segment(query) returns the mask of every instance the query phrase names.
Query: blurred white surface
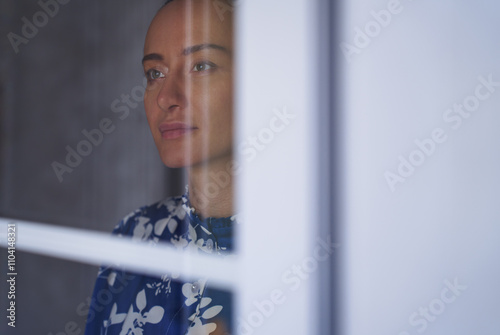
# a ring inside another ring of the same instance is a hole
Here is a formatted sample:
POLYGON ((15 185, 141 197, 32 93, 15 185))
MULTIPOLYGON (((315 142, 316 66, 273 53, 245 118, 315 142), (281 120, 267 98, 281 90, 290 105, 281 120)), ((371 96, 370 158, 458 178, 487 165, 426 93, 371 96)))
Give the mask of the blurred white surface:
MULTIPOLYGON (((499 4, 493 1, 403 1, 398 1, 400 10, 385 27, 381 23, 379 34, 372 33, 370 44, 349 57, 344 57, 339 46, 344 87, 342 115, 345 132, 343 147, 343 236, 341 240, 346 247, 341 275, 343 280, 345 314, 344 335, 377 334, 497 334, 500 324, 500 292, 497 286, 500 281, 500 215, 498 203, 500 186, 500 136, 498 130, 500 123, 500 49, 495 32, 500 29, 499 4), (446 280, 452 282, 456 279, 461 286, 467 287, 453 302, 442 305, 439 301, 446 280), (441 143, 427 141, 427 153, 413 153, 422 150, 415 142, 430 138, 436 129, 440 133, 441 143), (413 169, 398 172, 401 156, 409 162, 413 159, 413 169), (393 173, 400 182, 387 182, 387 172, 393 173), (465 105, 460 113, 459 104, 465 105)), ((368 22, 376 21, 371 11, 379 12, 395 5, 394 1, 355 1, 344 2, 342 41, 354 45, 355 27, 363 29, 368 22)))

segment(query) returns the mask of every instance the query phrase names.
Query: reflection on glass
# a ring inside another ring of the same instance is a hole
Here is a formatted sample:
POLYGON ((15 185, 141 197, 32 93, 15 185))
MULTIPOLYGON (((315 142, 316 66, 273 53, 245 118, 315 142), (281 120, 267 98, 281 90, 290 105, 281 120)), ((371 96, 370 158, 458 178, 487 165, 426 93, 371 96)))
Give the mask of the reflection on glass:
MULTIPOLYGON (((146 37, 142 62, 148 83, 144 101, 146 114, 152 135, 163 163, 170 168, 185 167, 188 179, 185 193, 139 209, 126 216, 114 230, 114 234, 149 243, 169 243, 182 250, 193 248, 202 253, 223 255, 232 251, 233 228, 236 223, 233 211, 233 175, 236 165, 233 159, 233 135, 232 124, 233 102, 233 28, 232 10, 221 10, 220 4, 232 9, 230 2, 218 1, 219 5, 215 7, 212 0, 169 0, 157 13, 150 26, 146 37)), ((226 334, 232 330, 232 297, 230 293, 212 289, 205 278, 183 283, 176 274, 170 274, 157 278, 128 272, 104 266, 99 272, 88 316, 86 334, 226 334)))

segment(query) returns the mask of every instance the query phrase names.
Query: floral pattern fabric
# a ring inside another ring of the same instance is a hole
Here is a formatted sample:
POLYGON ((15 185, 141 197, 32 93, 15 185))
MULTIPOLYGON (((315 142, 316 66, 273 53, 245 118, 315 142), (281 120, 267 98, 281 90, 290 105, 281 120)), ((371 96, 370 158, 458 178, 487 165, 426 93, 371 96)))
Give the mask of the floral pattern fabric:
MULTIPOLYGON (((229 334, 233 328, 231 314, 232 296, 230 292, 211 289, 204 278, 189 283, 180 281, 177 274, 166 274, 160 278, 132 273, 109 267, 100 267, 90 305, 85 333, 87 335, 138 335, 157 334, 174 335, 187 334, 191 335, 214 334, 229 334)), ((194 248, 199 252, 223 256, 229 254, 233 249, 232 241, 233 227, 236 222, 236 216, 225 218, 209 218, 202 221, 190 205, 188 192, 186 187, 186 193, 179 197, 172 197, 152 205, 143 207, 126 216, 113 230, 113 234, 152 244, 163 242, 170 243, 179 249, 194 248)))

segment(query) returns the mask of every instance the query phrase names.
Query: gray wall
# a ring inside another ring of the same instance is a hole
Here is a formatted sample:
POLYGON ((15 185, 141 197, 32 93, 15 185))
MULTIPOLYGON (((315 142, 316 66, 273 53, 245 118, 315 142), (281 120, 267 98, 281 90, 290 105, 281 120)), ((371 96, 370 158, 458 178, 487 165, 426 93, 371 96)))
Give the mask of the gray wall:
MULTIPOLYGON (((0 217, 8 217, 109 232, 122 217, 138 207, 182 191, 182 171, 165 169, 159 158, 148 128, 141 100, 126 114, 113 112, 111 106, 114 101, 134 92, 139 99, 143 77, 141 63, 143 41, 148 25, 162 1, 101 1, 97 0, 73 1, 60 5, 57 13, 40 24, 36 36, 27 39, 27 44, 19 44, 17 54, 8 38, 10 31, 22 37, 23 16, 33 23, 33 16, 42 10, 37 1, 1 0, 0 6, 0 217), (58 179, 52 165, 55 161, 66 165, 67 146, 76 150, 79 142, 86 139, 82 131, 98 128, 103 119, 109 119, 113 132, 104 135, 101 143, 92 146, 92 151, 71 172, 62 174, 62 181, 58 179)), ((90 266, 24 253, 18 252, 17 328, 8 330, 4 321, 0 322, 0 334, 59 334, 71 320, 83 329, 86 318, 75 310, 91 293, 97 269, 90 266)), ((0 309, 5 311, 6 297, 1 293, 0 309)), ((5 262, 1 261, 0 272, 6 274, 5 262)), ((5 249, 1 249, 1 260, 6 260, 5 249)), ((131 97, 132 107, 139 100, 131 97)), ((2 279, 1 292, 7 287, 2 279)), ((126 103, 119 102, 115 107, 123 107, 126 103)), ((17 237, 22 240, 22 231, 17 237)))

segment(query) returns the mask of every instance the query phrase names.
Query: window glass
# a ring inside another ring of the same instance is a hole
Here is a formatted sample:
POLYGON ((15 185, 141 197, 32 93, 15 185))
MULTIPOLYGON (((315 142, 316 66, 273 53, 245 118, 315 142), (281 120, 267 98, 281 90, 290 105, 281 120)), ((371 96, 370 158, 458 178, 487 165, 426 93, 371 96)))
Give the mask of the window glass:
MULTIPOLYGON (((234 56, 233 29, 234 5, 233 1, 189 0, 105 3, 98 1, 73 2, 58 0, 38 1, 5 1, 1 3, 2 22, 0 94, 2 136, 0 217, 33 222, 33 226, 19 223, 17 229, 19 243, 32 237, 39 231, 39 238, 33 240, 32 254, 17 250, 17 291, 18 321, 16 327, 21 333, 88 334, 141 332, 179 334, 208 331, 222 334, 233 330, 233 296, 230 285, 209 281, 210 269, 190 271, 198 276, 188 276, 191 267, 201 263, 197 256, 214 258, 214 268, 224 267, 223 259, 237 250, 234 238, 237 221, 233 194, 236 159, 233 154, 234 56), (70 231, 65 228, 75 228, 117 236, 122 240, 166 250, 164 256, 176 257, 175 250, 184 252, 183 262, 171 261, 180 272, 161 272, 162 254, 153 259, 140 259, 125 246, 91 235, 86 246, 82 239, 75 245, 75 238, 86 238, 84 231, 70 231), (44 240, 52 234, 66 239, 71 250, 59 252, 66 261, 38 254, 58 255, 43 249, 44 240), (79 259, 75 251, 87 246, 86 263, 93 259, 92 245, 102 253, 103 265, 99 268, 69 261, 79 259), (140 265, 131 269, 106 257, 115 254, 131 263, 140 265), (141 263, 153 265, 142 273, 141 263)), ((0 329, 12 330, 3 323, 0 329)))

